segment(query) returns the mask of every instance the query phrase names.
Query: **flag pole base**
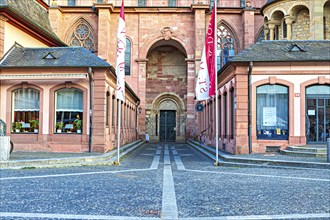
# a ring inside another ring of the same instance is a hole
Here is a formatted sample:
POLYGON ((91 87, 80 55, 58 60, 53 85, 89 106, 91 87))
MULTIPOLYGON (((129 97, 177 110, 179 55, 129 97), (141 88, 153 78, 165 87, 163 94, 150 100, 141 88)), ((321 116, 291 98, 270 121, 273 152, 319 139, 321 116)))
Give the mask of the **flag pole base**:
POLYGON ((220 162, 214 162, 214 166, 220 166, 220 162))
POLYGON ((120 165, 120 162, 116 161, 114 161, 113 164, 117 166, 120 165))

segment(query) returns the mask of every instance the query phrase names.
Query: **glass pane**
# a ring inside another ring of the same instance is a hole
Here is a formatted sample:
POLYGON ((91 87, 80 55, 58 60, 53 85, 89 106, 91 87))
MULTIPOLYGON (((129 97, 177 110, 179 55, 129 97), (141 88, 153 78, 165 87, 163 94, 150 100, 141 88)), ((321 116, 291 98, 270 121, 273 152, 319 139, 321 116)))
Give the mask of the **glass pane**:
POLYGON ((38 133, 39 125, 39 114, 40 96, 40 92, 37 90, 28 88, 26 89, 18 89, 13 92, 13 105, 12 128, 12 132, 33 132, 38 133))
POLYGON ((320 108, 318 108, 318 139, 317 141, 321 142, 325 142, 325 130, 324 123, 325 125, 324 114, 324 108, 322 107, 320 108))
POLYGON ((56 99, 57 97, 56 104, 56 110, 59 111, 73 111, 82 112, 83 110, 83 92, 77 89, 62 89, 56 92, 56 99))
POLYGON ((258 139, 269 139, 284 140, 288 139, 288 88, 284 86, 276 85, 265 85, 257 87, 257 135, 258 139))
POLYGON ((330 86, 326 85, 317 85, 315 86, 311 86, 306 89, 306 94, 309 95, 316 95, 320 94, 325 95, 330 95, 330 86))
POLYGON ((307 142, 315 142, 316 140, 316 133, 317 129, 316 118, 316 99, 307 99, 306 122, 306 134, 307 142))

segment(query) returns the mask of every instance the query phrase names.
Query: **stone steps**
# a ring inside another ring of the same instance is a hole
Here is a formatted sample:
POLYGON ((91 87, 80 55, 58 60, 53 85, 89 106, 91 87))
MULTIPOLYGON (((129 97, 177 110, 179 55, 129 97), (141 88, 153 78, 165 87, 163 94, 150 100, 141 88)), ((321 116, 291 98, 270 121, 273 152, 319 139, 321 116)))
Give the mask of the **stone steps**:
POLYGON ((320 146, 290 146, 285 149, 280 151, 280 153, 287 155, 297 156, 308 157, 320 157, 325 158, 326 156, 327 151, 326 147, 320 146))

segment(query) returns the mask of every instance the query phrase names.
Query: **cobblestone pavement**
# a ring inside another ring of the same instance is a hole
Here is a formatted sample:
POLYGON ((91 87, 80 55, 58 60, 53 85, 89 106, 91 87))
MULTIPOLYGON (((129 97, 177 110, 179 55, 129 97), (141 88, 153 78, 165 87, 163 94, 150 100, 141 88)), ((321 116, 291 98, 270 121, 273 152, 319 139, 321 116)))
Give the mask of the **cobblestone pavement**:
POLYGON ((123 158, 119 166, 89 166, 49 169, 0 170, 0 219, 114 219, 119 220, 142 219, 193 220, 238 219, 330 219, 330 170, 298 168, 280 168, 230 167, 214 166, 212 161, 186 144, 145 144, 127 157, 123 158))

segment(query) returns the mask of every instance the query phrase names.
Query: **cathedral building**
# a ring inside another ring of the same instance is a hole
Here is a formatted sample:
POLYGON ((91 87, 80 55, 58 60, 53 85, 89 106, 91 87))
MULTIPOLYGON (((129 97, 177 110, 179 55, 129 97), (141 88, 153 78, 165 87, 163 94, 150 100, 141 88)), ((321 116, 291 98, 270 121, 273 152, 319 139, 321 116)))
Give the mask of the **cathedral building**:
POLYGON ((330 29, 330 0, 324 0, 174 0, 125 0, 126 47, 125 62, 126 102, 119 102, 115 99, 116 81, 114 66, 116 62, 117 44, 116 36, 121 0, 2 0, 0 4, 0 118, 8 124, 7 132, 19 150, 66 151, 74 152, 91 151, 105 152, 116 147, 118 105, 122 105, 121 144, 125 144, 144 137, 147 131, 151 142, 184 142, 190 139, 197 139, 208 145, 215 146, 215 99, 219 100, 219 137, 220 149, 232 153, 266 152, 268 146, 304 145, 308 143, 323 143, 330 129, 329 45, 330 29), (217 3, 217 60, 219 96, 203 102, 204 111, 196 112, 195 84, 201 58, 207 26, 211 16, 211 8, 217 3))

